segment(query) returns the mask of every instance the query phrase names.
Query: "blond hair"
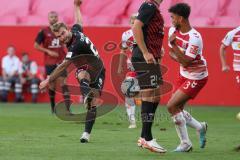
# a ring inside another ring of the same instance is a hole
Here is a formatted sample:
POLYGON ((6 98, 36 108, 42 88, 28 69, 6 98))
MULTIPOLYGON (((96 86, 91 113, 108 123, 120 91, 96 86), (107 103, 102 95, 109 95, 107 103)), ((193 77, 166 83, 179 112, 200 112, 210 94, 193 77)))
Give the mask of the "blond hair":
POLYGON ((67 29, 67 27, 65 23, 61 22, 59 23, 57 23, 53 25, 52 30, 54 32, 59 32, 60 28, 64 28, 67 29))

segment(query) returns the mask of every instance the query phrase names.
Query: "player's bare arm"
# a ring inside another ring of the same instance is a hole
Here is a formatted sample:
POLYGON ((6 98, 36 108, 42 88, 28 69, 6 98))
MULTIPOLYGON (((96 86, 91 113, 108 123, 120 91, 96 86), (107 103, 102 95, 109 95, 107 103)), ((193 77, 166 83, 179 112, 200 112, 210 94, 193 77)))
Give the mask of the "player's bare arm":
POLYGON ((149 52, 146 46, 146 42, 145 44, 144 39, 142 28, 144 24, 139 20, 136 19, 134 24, 132 28, 135 40, 143 54, 144 58, 145 59, 147 63, 156 63, 156 62, 152 54, 150 53, 149 52))
POLYGON ((127 49, 123 48, 122 48, 120 52, 119 62, 118 69, 118 74, 121 74, 123 71, 124 57, 126 57, 127 53, 127 49))
POLYGON ((48 54, 49 56, 53 57, 57 57, 60 55, 58 53, 50 50, 41 46, 41 45, 36 42, 34 44, 34 48, 40 51, 48 54))
POLYGON ((65 59, 53 72, 48 78, 41 82, 39 86, 40 90, 44 90, 49 84, 49 83, 54 82, 57 78, 61 76, 61 75, 71 63, 71 60, 67 60, 65 59))
POLYGON ((227 63, 226 58, 226 51, 227 45, 226 47, 223 43, 220 47, 220 58, 222 66, 222 70, 223 72, 227 72, 231 69, 230 68, 227 63))
POLYGON ((176 56, 176 60, 185 67, 187 67, 190 63, 191 65, 192 59, 186 57, 184 54, 179 48, 176 43, 176 36, 177 35, 173 34, 169 37, 169 41, 172 46, 172 51, 173 51, 172 53, 176 56))
POLYGON ((74 0, 74 11, 76 23, 82 26, 83 24, 81 12, 80 7, 82 3, 82 0, 74 0))

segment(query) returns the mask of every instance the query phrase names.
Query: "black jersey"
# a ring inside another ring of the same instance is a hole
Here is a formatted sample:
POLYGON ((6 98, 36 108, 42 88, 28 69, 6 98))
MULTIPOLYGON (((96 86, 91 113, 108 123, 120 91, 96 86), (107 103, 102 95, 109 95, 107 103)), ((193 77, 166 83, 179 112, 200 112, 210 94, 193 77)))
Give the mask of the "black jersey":
POLYGON ((72 59, 82 55, 92 55, 98 57, 99 57, 98 52, 96 48, 89 38, 83 33, 83 29, 82 28, 79 24, 75 24, 72 28, 71 30, 72 34, 73 35, 71 40, 67 45, 68 49, 68 53, 67 54, 66 59, 72 59))

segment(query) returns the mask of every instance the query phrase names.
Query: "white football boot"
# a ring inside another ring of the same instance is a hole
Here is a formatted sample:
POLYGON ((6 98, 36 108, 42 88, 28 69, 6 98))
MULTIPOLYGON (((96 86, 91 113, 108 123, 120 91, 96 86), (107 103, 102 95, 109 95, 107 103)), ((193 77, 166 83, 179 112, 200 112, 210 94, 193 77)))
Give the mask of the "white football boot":
POLYGON ((81 135, 80 142, 83 143, 88 143, 90 139, 90 134, 86 132, 83 132, 82 137, 81 135))

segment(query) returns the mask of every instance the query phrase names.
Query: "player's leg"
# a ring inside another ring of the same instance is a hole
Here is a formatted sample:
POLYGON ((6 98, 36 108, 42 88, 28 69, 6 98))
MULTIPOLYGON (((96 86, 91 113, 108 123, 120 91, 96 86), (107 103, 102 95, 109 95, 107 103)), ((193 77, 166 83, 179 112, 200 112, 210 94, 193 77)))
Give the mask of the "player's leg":
POLYGON ((180 139, 180 144, 176 149, 175 151, 180 152, 187 152, 192 150, 192 144, 189 138, 187 129, 186 125, 186 121, 184 117, 182 110, 183 109, 178 107, 184 104, 189 100, 191 99, 191 97, 183 92, 179 89, 173 94, 167 105, 169 113, 172 115, 173 122, 175 123, 176 130, 178 135, 180 139))
POLYGON ((135 104, 134 98, 125 97, 125 105, 128 117, 128 119, 130 123, 129 127, 130 129, 135 128, 136 128, 135 112, 136 105, 135 104))
POLYGON ((154 121, 155 115, 156 110, 159 104, 160 98, 160 92, 159 88, 155 88, 157 89, 148 89, 141 92, 142 102, 141 114, 142 122, 142 130, 140 139, 138 141, 138 146, 151 150, 153 152, 164 153, 167 151, 155 141, 157 140, 155 139, 153 139, 152 130, 152 125, 154 121))
POLYGON ((78 79, 80 86, 81 93, 84 98, 84 104, 86 104, 90 102, 92 100, 93 96, 92 94, 90 85, 91 79, 90 75, 86 70, 79 68, 78 70, 77 68, 76 74, 76 78, 78 79))
MULTIPOLYGON (((95 123, 97 112, 97 104, 95 103, 95 99, 97 98, 93 98, 92 102, 88 104, 87 109, 86 119, 85 124, 85 128, 83 133, 80 139, 80 142, 83 143, 88 143, 90 139, 90 135, 92 131, 93 127, 95 123)), ((99 94, 97 90, 95 93, 94 91, 94 97, 99 97, 99 94)))
MULTIPOLYGON (((91 95, 93 96, 89 102, 87 103, 87 107, 88 111, 87 112, 85 125, 85 129, 80 139, 80 142, 83 143, 89 142, 90 136, 91 133, 96 119, 97 113, 97 107, 101 102, 99 101, 100 95, 101 97, 101 92, 103 88, 104 84, 105 76, 105 70, 102 70, 98 77, 96 78, 95 82, 90 85, 89 86, 93 94, 91 95)), ((84 74, 88 74, 89 77, 85 77, 85 78, 89 78, 90 81, 90 76, 86 70, 85 73, 83 72, 84 74)), ((78 77, 80 77, 79 75, 78 77)))
POLYGON ((39 92, 38 87, 39 82, 40 80, 36 78, 32 78, 30 81, 32 82, 30 82, 30 86, 32 97, 32 103, 36 103, 37 101, 37 97, 39 92))
POLYGON ((204 148, 206 144, 206 134, 208 126, 206 122, 200 122, 197 120, 189 113, 185 110, 183 110, 183 114, 186 121, 186 124, 190 127, 196 129, 197 133, 198 133, 199 137, 200 148, 204 148))
POLYGON ((70 97, 70 93, 66 83, 66 80, 67 74, 64 73, 62 76, 57 79, 57 84, 59 84, 61 88, 61 92, 62 92, 65 104, 66 109, 69 113, 70 111, 70 107, 71 103, 70 105, 71 102, 70 97))
MULTIPOLYGON (((55 89, 55 85, 54 83, 50 83, 49 86, 48 94, 49 94, 51 109, 51 113, 54 114, 55 112, 55 94, 56 96, 55 89)), ((54 70, 57 66, 55 65, 51 65, 49 66, 45 66, 45 68, 47 76, 49 76, 54 70)))

